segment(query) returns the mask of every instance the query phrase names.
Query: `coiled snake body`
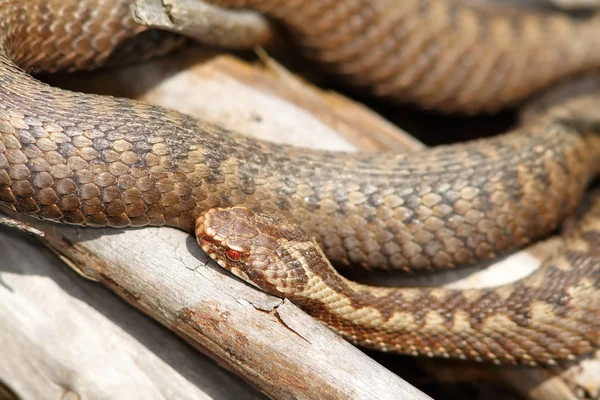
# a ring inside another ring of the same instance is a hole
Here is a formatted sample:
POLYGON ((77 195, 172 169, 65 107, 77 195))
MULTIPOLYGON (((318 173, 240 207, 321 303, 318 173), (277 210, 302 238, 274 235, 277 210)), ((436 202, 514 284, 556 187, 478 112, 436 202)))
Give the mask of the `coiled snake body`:
POLYGON ((199 218, 196 233, 202 248, 222 266, 241 278, 272 294, 288 298, 315 317, 323 321, 352 342, 380 350, 418 355, 493 361, 497 363, 553 363, 592 351, 600 339, 598 312, 600 305, 598 273, 600 269, 600 254, 596 241, 600 232, 600 196, 596 195, 594 202, 576 228, 565 235, 565 243, 561 251, 545 261, 538 271, 519 282, 491 289, 454 290, 450 289, 407 289, 372 287, 355 283, 341 277, 329 263, 316 242, 295 225, 240 207, 210 210, 199 218))
MULTIPOLYGON (((192 232, 197 218, 210 208, 242 205, 253 210, 291 221, 316 239, 327 256, 336 263, 412 271, 448 268, 494 257, 528 243, 556 228, 575 208, 600 163, 599 97, 578 98, 552 110, 532 125, 496 138, 402 154, 349 154, 301 149, 254 140, 169 110, 130 100, 68 92, 41 84, 15 65, 41 70, 92 68, 155 40, 158 54, 178 45, 180 39, 145 30, 132 22, 127 1, 0 1, 0 203, 19 212, 64 223, 113 227, 168 225, 192 232)), ((354 332, 346 335, 362 343, 412 353, 487 359, 501 362, 548 363, 582 354, 598 343, 597 287, 585 279, 598 265, 593 257, 581 269, 574 265, 580 259, 566 255, 552 268, 521 285, 515 295, 503 289, 463 293, 452 302, 435 290, 415 290, 396 295, 384 289, 367 289, 339 280, 322 280, 332 295, 338 294, 345 320, 352 319, 354 332), (389 324, 399 324, 412 333, 392 339, 371 326, 389 324), (364 293, 365 307, 345 296, 342 285, 364 293), (443 302, 455 305, 442 314, 428 312, 443 302), (370 319, 363 313, 372 308, 385 317, 370 319), (433 335, 418 336, 432 326, 442 327, 433 335), (577 293, 583 281, 586 291, 585 302, 577 293), (557 292, 535 291, 535 287, 560 288, 557 292), (505 299, 507 307, 487 307, 505 299), (560 313, 553 307, 554 301, 563 304, 560 313), (454 335, 459 327, 470 335, 454 335)), ((517 99, 555 77, 593 66, 596 60, 586 52, 597 47, 594 39, 566 40, 567 34, 589 33, 593 25, 555 17, 544 35, 555 38, 557 46, 541 46, 534 35, 525 41, 534 54, 577 54, 532 75, 545 77, 519 86, 517 99)), ((338 34, 335 17, 366 3, 329 1, 320 3, 331 19, 312 24, 317 28, 338 34)), ((511 58, 508 52, 502 59, 502 75, 516 86, 522 61, 537 61, 535 56, 511 58)), ((318 314, 341 332, 343 320, 321 310, 318 314)), ((464 102, 461 95, 450 109, 473 110, 474 98, 464 102)), ((292 1, 286 9, 296 17, 314 15, 312 7, 296 13, 292 1)), ((509 98, 485 93, 492 109, 509 98)), ((438 9, 441 2, 424 0, 420 4, 438 9)), ((477 59, 477 46, 470 57, 477 59)))

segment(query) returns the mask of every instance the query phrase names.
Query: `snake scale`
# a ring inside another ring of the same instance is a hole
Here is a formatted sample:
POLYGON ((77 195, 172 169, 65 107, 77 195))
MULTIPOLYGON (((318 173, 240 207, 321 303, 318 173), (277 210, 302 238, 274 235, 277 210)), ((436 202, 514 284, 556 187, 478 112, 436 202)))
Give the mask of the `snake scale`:
POLYGON ((600 14, 576 21, 559 14, 508 10, 500 14, 497 8, 470 5, 464 0, 324 0, 307 2, 303 0, 210 0, 214 4, 237 8, 249 7, 283 22, 309 57, 320 62, 350 85, 365 88, 379 97, 394 101, 411 102, 423 107, 452 112, 471 113, 494 110, 514 104, 559 78, 575 72, 600 67, 600 14))
MULTIPOLYGON (((600 97, 577 98, 552 109, 534 123, 498 137, 404 154, 340 153, 302 149, 255 140, 173 111, 131 100, 70 92, 45 85, 24 72, 86 69, 121 61, 129 54, 162 54, 181 44, 180 38, 139 27, 132 22, 129 0, 41 1, 0 0, 0 204, 27 215, 68 224, 118 227, 173 226, 193 233, 198 216, 215 207, 244 206, 260 214, 248 214, 247 219, 266 218, 272 234, 283 223, 262 214, 297 224, 290 232, 314 246, 306 237, 314 237, 327 257, 337 264, 412 271, 450 268, 496 257, 549 233, 574 211, 600 164, 600 97)), ((575 21, 556 15, 531 15, 507 18, 437 0, 403 1, 401 6, 378 9, 373 3, 354 0, 310 2, 256 0, 255 8, 286 23, 307 51, 355 84, 368 86, 375 92, 447 111, 492 110, 518 100, 559 77, 597 66, 600 56, 593 20, 575 21)), ((511 287, 478 291, 448 292, 429 289, 401 291, 363 287, 328 275, 328 262, 314 255, 313 273, 323 273, 315 289, 323 288, 340 302, 304 304, 316 315, 354 341, 381 349, 509 363, 553 363, 587 352, 600 341, 596 256, 593 252, 598 212, 593 211, 576 239, 567 242, 567 251, 548 261, 543 271, 511 287), (381 336, 388 327, 399 335, 381 336)))

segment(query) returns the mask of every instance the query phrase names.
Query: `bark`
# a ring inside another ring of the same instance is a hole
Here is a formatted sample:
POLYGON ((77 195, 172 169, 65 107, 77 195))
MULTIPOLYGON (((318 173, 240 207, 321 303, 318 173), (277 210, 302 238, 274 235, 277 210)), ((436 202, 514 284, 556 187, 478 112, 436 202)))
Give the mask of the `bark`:
POLYGON ((241 11, 227 10, 207 4, 199 0, 137 0, 134 9, 134 17, 138 23, 196 38, 206 44, 236 49, 244 49, 267 43, 272 39, 273 30, 267 19, 255 12, 242 10, 241 11))

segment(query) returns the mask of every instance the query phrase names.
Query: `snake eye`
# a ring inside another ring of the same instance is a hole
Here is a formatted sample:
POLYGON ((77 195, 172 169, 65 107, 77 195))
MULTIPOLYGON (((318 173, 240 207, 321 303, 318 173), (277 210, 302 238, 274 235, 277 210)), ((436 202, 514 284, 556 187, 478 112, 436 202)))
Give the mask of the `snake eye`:
POLYGON ((238 251, 231 249, 227 249, 226 252, 226 256, 232 261, 239 261, 242 257, 242 253, 238 251))

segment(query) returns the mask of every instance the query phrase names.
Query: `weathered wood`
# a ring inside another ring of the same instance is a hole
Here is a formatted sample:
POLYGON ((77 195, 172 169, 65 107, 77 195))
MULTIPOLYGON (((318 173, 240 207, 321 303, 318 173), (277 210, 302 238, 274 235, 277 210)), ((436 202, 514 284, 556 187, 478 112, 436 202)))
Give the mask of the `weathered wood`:
POLYGON ((251 48, 261 44, 269 43, 273 36, 273 30, 266 18, 255 12, 243 10, 227 10, 207 4, 199 0, 136 0, 133 10, 135 20, 140 24, 173 32, 199 39, 203 43, 223 47, 239 49, 251 48))
POLYGON ((87 281, 74 273, 54 254, 27 235, 0 226, 0 380, 7 383, 22 399, 57 399, 78 397, 84 399, 156 399, 165 398, 188 399, 257 399, 263 397, 231 373, 227 372, 183 342, 170 332, 128 305, 100 284, 87 281))

